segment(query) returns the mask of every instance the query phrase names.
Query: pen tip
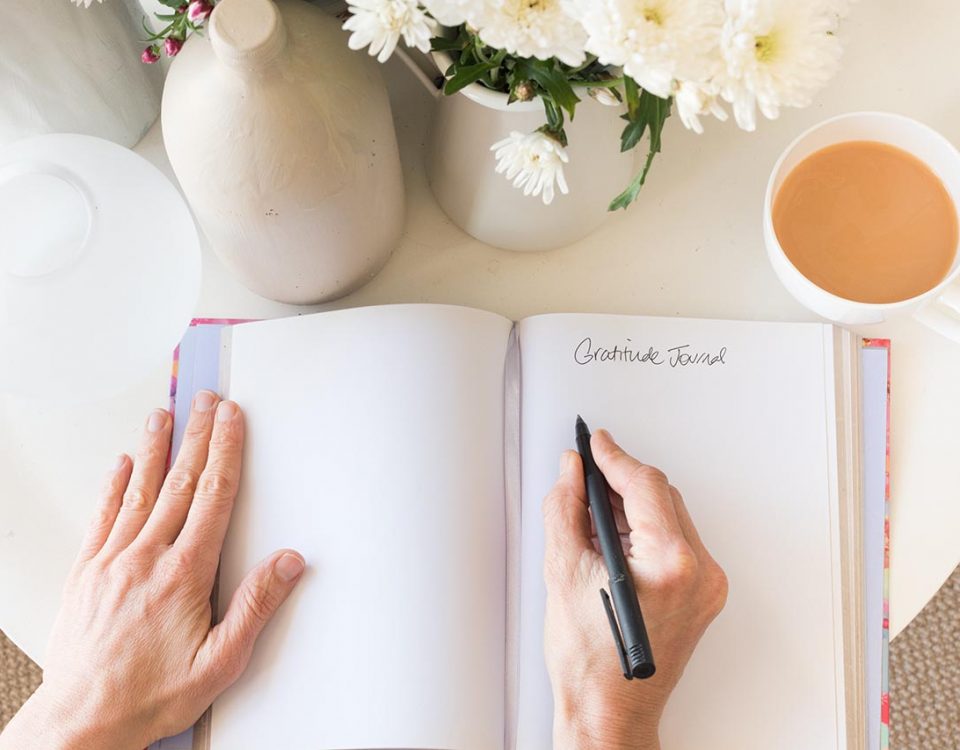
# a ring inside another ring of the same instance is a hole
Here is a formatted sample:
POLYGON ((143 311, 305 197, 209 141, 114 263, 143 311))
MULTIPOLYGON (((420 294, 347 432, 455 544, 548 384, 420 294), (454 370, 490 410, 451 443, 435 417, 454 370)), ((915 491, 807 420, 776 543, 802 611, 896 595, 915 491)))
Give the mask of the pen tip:
POLYGON ((575 426, 577 434, 584 435, 589 434, 589 430, 586 424, 580 415, 577 415, 576 424, 575 426))

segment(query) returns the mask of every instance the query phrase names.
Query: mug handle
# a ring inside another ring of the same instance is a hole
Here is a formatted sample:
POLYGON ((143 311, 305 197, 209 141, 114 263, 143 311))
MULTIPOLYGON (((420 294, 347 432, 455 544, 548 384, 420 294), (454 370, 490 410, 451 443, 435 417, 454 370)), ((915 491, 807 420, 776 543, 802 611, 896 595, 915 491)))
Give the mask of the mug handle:
POLYGON ((914 314, 914 318, 936 332, 956 342, 960 342, 960 284, 955 282, 937 295, 919 307, 914 314))

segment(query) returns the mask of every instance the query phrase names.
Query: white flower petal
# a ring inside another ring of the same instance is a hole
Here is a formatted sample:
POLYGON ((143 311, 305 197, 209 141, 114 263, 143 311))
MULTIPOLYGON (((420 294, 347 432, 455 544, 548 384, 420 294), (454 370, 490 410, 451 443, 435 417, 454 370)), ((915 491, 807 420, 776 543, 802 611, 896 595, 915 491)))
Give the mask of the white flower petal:
POLYGON ((725 68, 720 78, 723 98, 732 104, 738 125, 748 131, 756 128, 756 108, 768 119, 776 119, 782 106, 801 107, 809 105, 815 93, 825 85, 838 69, 842 46, 835 31, 840 7, 836 0, 806 0, 800 3, 789 0, 727 0, 728 15, 722 32, 721 49, 725 68))
POLYGON ((383 63, 391 56, 402 36, 408 44, 424 51, 429 51, 429 39, 439 32, 438 23, 424 11, 416 0, 351 0, 348 9, 352 15, 343 25, 344 29, 353 32, 348 42, 351 49, 360 49, 369 45, 369 53, 383 63))
POLYGON ((588 35, 586 49, 597 56, 601 63, 619 67, 645 89, 661 97, 669 97, 674 80, 703 80, 715 61, 723 20, 723 0, 562 0, 570 13, 579 18, 588 35))
MULTIPOLYGON (((586 35, 582 26, 567 10, 562 0, 476 0, 471 3, 463 3, 466 21, 476 29, 485 44, 522 57, 535 57, 541 59, 557 58, 568 65, 575 66, 581 64, 586 58, 584 47, 586 35)), ((430 8, 436 1, 427 3, 430 8)))
POLYGON ((471 10, 476 4, 474 0, 423 0, 423 4, 432 16, 441 24, 452 27, 460 25, 471 20, 471 10))
POLYGON ((569 193, 562 165, 569 162, 569 157, 564 147, 552 137, 540 131, 526 134, 514 131, 506 138, 498 141, 491 146, 497 160, 496 172, 502 174, 526 195, 540 196, 545 204, 551 203, 555 195, 555 186, 559 186, 561 193, 569 193))

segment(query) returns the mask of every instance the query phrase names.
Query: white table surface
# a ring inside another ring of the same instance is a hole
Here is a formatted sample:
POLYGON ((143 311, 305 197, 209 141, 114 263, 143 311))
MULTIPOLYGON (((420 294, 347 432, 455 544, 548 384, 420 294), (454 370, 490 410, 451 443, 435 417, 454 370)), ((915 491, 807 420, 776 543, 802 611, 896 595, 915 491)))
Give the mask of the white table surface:
MULTIPOLYGON (((668 120, 664 149, 636 206, 613 216, 598 232, 573 246, 543 254, 517 254, 484 246, 451 225, 435 202, 423 175, 422 156, 430 115, 430 100, 396 60, 387 66, 406 178, 408 217, 403 239, 386 268, 366 287, 326 308, 294 308, 258 298, 229 277, 209 249, 204 247, 204 283, 197 316, 267 318, 339 307, 402 302, 454 303, 489 309, 515 319, 542 312, 574 311, 800 321, 817 319, 785 293, 766 260, 761 235, 761 201, 768 173, 776 157, 794 136, 817 120, 845 111, 882 108, 919 118, 960 143, 960 98, 955 81, 960 65, 960 6, 929 0, 905 5, 897 0, 873 0, 856 4, 845 29, 847 44, 844 69, 808 110, 786 111, 778 122, 761 122, 758 133, 748 134, 710 120, 702 137, 684 131, 677 117, 668 120)), ((106 403, 72 407, 0 396, 0 628, 42 665, 45 642, 58 604, 59 591, 91 512, 101 477, 118 451, 133 449, 149 408, 166 405, 170 369, 164 365, 145 381, 106 403)), ((893 338, 893 394, 891 631, 898 634, 934 594, 960 560, 960 511, 957 464, 960 411, 960 348, 909 320, 858 329, 864 335, 893 338)), ((136 149, 172 177, 157 124, 136 149)))

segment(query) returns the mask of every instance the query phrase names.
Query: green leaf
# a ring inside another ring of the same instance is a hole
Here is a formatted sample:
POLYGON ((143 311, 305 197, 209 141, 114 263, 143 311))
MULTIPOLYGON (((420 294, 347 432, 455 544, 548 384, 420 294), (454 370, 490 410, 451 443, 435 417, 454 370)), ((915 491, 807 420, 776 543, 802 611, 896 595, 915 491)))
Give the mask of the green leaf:
POLYGON ((185 0, 158 0, 163 5, 175 9, 179 8, 183 5, 185 0))
MULTIPOLYGON (((666 120, 670 114, 672 99, 662 99, 643 91, 639 98, 636 112, 637 122, 643 123, 644 127, 649 129, 649 144, 647 156, 643 168, 633 179, 626 189, 609 204, 608 210, 626 209, 636 198, 646 179, 656 154, 660 152, 662 143, 662 131, 666 120)), ((626 129, 630 129, 635 122, 631 122, 626 129)))
POLYGON ((627 119, 632 120, 636 118, 640 105, 640 89, 634 80, 627 75, 624 79, 625 96, 628 107, 627 119))
POLYGON ((629 121, 621 136, 621 152, 627 151, 635 147, 641 139, 647 127, 651 127, 651 139, 659 137, 659 133, 653 133, 653 123, 663 121, 669 116, 670 100, 658 97, 645 90, 641 91, 639 96, 635 96, 635 92, 631 93, 628 87, 628 112, 621 118, 629 121), (666 113, 661 112, 662 108, 666 108, 666 113))
MULTIPOLYGON (((563 133, 564 117, 563 112, 553 100, 549 98, 542 98, 547 118, 547 124, 546 128, 551 132, 559 134, 563 133)), ((561 142, 565 145, 565 135, 561 142)))
POLYGON ((566 110, 572 120, 573 119, 576 105, 580 101, 569 81, 566 73, 559 69, 553 61, 545 61, 534 59, 523 59, 518 62, 518 68, 522 70, 523 76, 536 82, 562 110, 566 110))
MULTIPOLYGON (((647 127, 647 122, 644 118, 628 123, 624 129, 621 136, 621 152, 625 152, 635 147, 642 137, 647 127)), ((629 119, 625 114, 624 119, 629 119)))
POLYGON ((444 94, 449 95, 454 94, 469 85, 476 82, 482 78, 499 63, 490 61, 464 66, 460 66, 456 65, 452 66, 452 76, 445 82, 444 89, 444 94))

